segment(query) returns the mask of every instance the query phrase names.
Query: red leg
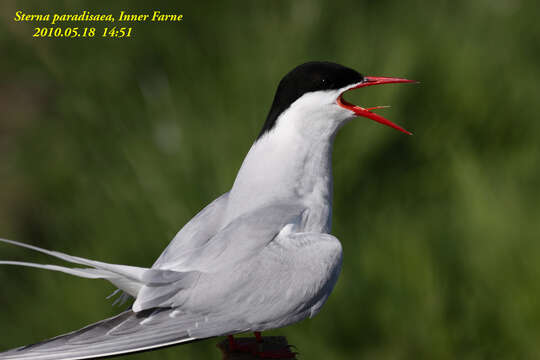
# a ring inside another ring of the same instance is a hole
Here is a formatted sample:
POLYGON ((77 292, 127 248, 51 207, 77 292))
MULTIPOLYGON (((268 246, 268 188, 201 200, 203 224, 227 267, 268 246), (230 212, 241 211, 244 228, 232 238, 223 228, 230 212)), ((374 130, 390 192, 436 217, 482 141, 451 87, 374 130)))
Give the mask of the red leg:
POLYGON ((261 332, 255 331, 254 334, 256 338, 257 343, 261 343, 263 342, 261 334, 261 332))
POLYGON ((229 348, 230 350, 234 350, 236 347, 236 345, 233 335, 228 335, 229 348))
POLYGON ((233 335, 228 335, 229 350, 233 352, 238 352, 255 354, 257 351, 255 347, 253 346, 256 344, 250 344, 252 345, 239 343, 235 340, 233 335))

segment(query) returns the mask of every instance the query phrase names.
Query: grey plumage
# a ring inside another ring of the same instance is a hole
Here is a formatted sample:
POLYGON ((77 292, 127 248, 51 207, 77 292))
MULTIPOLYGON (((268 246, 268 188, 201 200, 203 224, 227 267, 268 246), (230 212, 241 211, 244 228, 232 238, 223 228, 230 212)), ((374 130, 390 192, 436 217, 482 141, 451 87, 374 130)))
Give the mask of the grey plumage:
MULTIPOLYGON (((201 328, 210 321, 208 317, 192 314, 186 314, 170 309, 164 308, 162 309, 152 309, 137 313, 130 310, 108 319, 96 323, 79 330, 35 344, 21 347, 0 354, 0 358, 7 360, 31 360, 36 359, 45 360, 84 359, 109 356, 120 354, 149 350, 155 348, 193 341, 192 331, 198 334, 203 333, 197 328, 201 328)), ((211 319, 215 322, 218 319, 211 319)))

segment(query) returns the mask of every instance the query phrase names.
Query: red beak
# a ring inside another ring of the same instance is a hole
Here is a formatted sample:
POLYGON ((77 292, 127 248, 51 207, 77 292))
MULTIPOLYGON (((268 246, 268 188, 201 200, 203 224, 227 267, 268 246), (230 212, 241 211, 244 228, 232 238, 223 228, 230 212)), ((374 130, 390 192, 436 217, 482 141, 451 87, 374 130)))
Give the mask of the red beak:
MULTIPOLYGON (((353 111, 356 115, 365 117, 380 123, 391 127, 412 136, 412 133, 395 124, 381 116, 377 114, 370 111, 370 110, 376 109, 381 107, 368 108, 368 109, 349 103, 343 99, 342 94, 338 97, 337 101, 340 106, 349 110, 353 111)), ((406 83, 415 82, 417 81, 399 78, 381 77, 373 77, 365 76, 363 82, 347 90, 351 90, 373 85, 385 84, 394 83, 406 83)))

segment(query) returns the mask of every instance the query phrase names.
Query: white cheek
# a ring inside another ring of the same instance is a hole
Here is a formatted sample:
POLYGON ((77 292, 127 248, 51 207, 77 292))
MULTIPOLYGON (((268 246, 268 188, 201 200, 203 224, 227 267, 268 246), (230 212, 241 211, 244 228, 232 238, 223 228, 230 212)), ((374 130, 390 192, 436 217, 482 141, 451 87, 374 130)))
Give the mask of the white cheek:
POLYGON ((333 134, 345 123, 355 117, 355 113, 338 105, 337 100, 341 90, 331 90, 329 91, 319 91, 305 94, 294 102, 292 105, 279 116, 274 130, 280 133, 280 136, 285 137, 295 136, 298 134, 309 135, 317 138, 329 136, 333 134))
POLYGON ((324 108, 334 103, 337 96, 334 91, 318 91, 305 94, 295 101, 291 106, 291 108, 301 108, 305 111, 311 111, 324 108))
POLYGON ((340 93, 340 90, 328 90, 326 91, 319 91, 305 94, 293 103, 290 108, 291 112, 294 112, 298 114, 303 114, 307 117, 315 117, 327 120, 327 121, 338 120, 341 118, 350 116, 347 110, 341 107, 336 103, 340 93))

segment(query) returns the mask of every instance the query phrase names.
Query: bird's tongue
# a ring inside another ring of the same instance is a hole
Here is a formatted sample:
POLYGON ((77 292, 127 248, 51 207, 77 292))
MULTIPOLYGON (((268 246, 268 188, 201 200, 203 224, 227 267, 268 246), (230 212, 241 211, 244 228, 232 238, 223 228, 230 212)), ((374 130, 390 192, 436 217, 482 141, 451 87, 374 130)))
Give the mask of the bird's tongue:
MULTIPOLYGON (((372 110, 384 108, 387 106, 379 106, 368 108, 364 108, 347 102, 340 96, 338 100, 339 105, 349 110, 353 111, 356 115, 365 117, 380 123, 391 127, 412 136, 412 133, 395 124, 381 116, 375 113, 371 112, 372 110)), ((364 81, 349 90, 357 89, 363 87, 374 85, 394 83, 405 83, 414 82, 416 81, 405 79, 400 78, 380 77, 364 77, 364 81)))

